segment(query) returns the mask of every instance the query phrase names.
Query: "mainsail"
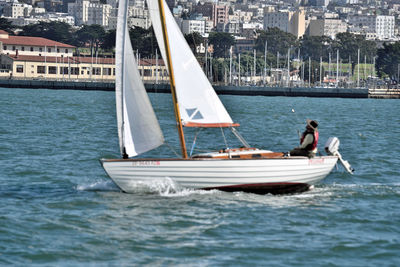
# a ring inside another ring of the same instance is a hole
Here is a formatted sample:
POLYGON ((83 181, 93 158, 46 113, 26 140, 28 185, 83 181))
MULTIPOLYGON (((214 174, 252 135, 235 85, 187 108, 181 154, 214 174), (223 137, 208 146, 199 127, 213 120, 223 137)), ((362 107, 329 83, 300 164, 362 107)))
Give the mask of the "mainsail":
POLYGON ((163 135, 140 76, 130 40, 127 22, 128 6, 129 0, 119 0, 119 6, 116 39, 116 83, 115 87, 116 95, 116 104, 118 127, 118 131, 121 154, 125 153, 131 157, 145 152, 160 146, 164 141, 163 135))
MULTIPOLYGON (((165 1, 162 0, 165 13, 165 20, 171 56, 177 95, 182 122, 184 126, 210 127, 215 126, 233 126, 232 119, 221 102, 197 61, 179 28, 165 1)), ((158 0, 147 0, 153 27, 164 61, 167 61, 166 51, 164 45, 163 35, 159 9, 158 0)))

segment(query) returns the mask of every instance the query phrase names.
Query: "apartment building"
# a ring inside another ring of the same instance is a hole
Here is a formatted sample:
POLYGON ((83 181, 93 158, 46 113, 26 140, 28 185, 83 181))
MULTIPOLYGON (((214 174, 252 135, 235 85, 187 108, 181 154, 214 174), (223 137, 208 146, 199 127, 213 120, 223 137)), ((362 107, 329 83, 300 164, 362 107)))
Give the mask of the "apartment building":
POLYGON ((205 20, 190 19, 188 20, 183 20, 181 25, 181 29, 182 33, 187 34, 194 33, 192 32, 197 32, 203 36, 205 35, 205 31, 206 25, 205 20))
POLYGON ((16 2, 11 2, 13 3, 9 3, 3 7, 3 16, 9 18, 13 18, 26 17, 30 15, 30 13, 33 9, 34 8, 30 5, 20 3, 16 2))
POLYGON ((379 15, 381 16, 376 16, 376 23, 375 30, 377 38, 378 39, 382 40, 386 39, 390 39, 394 38, 395 26, 395 17, 393 16, 385 16, 379 15))
POLYGON ((315 20, 311 20, 309 26, 309 35, 312 36, 327 36, 333 39, 336 37, 336 34, 347 31, 347 24, 341 20, 336 18, 320 18, 315 20))
POLYGON ((212 20, 213 24, 213 27, 216 27, 218 23, 227 24, 229 20, 229 6, 227 5, 220 5, 213 3, 205 3, 203 4, 199 4, 195 6, 194 11, 197 13, 201 14, 206 17, 208 17, 212 20))
POLYGON ((299 9, 296 11, 285 11, 271 12, 265 13, 264 18, 264 29, 272 28, 276 27, 283 31, 290 33, 294 35, 298 38, 304 35, 305 31, 305 13, 304 9, 299 9))
POLYGON ((367 35, 375 34, 377 39, 383 40, 390 39, 394 38, 395 34, 395 16, 386 16, 380 15, 376 16, 372 15, 354 15, 347 17, 351 28, 351 32, 367 35))
POLYGON ((74 17, 75 21, 75 25, 79 26, 87 23, 88 19, 89 8, 90 2, 86 0, 78 0, 74 3, 68 3, 68 14, 74 17))

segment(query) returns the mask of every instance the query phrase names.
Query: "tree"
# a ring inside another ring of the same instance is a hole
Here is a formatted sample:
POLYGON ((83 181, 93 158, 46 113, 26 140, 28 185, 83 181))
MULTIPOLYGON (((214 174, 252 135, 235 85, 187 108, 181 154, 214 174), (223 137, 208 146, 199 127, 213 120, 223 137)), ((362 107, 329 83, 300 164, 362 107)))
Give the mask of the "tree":
POLYGON ((103 41, 101 45, 101 48, 106 49, 111 49, 115 47, 116 39, 116 30, 110 30, 105 33, 103 41))
POLYGON ((265 31, 258 31, 259 35, 256 41, 255 48, 260 52, 264 52, 266 40, 268 43, 268 53, 277 54, 278 51, 281 54, 286 54, 291 46, 298 47, 297 41, 295 36, 289 33, 287 33, 275 27, 273 28, 269 28, 265 31))
POLYGON ((30 36, 41 37, 60 42, 64 43, 69 44, 73 43, 72 27, 67 23, 55 21, 49 22, 40 21, 39 23, 35 24, 30 24, 22 27, 22 30, 19 35, 26 36, 30 36))
POLYGON ((104 28, 100 25, 94 24, 90 25, 83 25, 76 33, 76 40, 79 46, 85 46, 88 42, 91 50, 91 54, 93 57, 93 53, 98 51, 98 49, 101 43, 102 43, 105 36, 105 32, 104 28), (93 51, 93 48, 95 48, 95 51, 93 51))
POLYGON ((327 60, 329 56, 328 57, 332 43, 332 39, 326 36, 312 36, 304 35, 300 40, 300 45, 301 53, 303 58, 308 59, 310 56, 312 60, 314 60, 319 61, 322 56, 323 60, 327 60))
POLYGON ((370 58, 376 55, 376 46, 375 42, 366 40, 365 36, 348 33, 338 33, 336 36, 336 41, 332 44, 334 48, 333 49, 335 53, 337 48, 340 52, 340 57, 346 59, 351 58, 352 68, 352 72, 357 63, 358 53, 358 49, 360 49, 361 60, 365 55, 370 58))
POLYGON ((211 32, 208 39, 209 40, 209 44, 213 45, 214 53, 214 57, 227 57, 230 47, 234 45, 235 44, 235 40, 233 36, 229 33, 221 32, 211 32))
POLYGON ((186 41, 192 50, 192 51, 196 56, 196 47, 202 43, 203 43, 204 39, 198 32, 194 32, 190 34, 187 34, 184 36, 186 40, 186 41))
POLYGON ((139 28, 141 27, 136 27, 131 29, 130 29, 129 33, 132 44, 133 50, 138 50, 142 57, 149 57, 154 55, 156 50, 158 46, 157 45, 156 38, 155 38, 153 29, 151 26, 149 29, 139 28))
POLYGON ((0 18, 0 29, 1 29, 10 33, 13 32, 13 31, 16 27, 11 24, 13 23, 8 20, 4 18, 0 18))
POLYGON ((384 43, 383 48, 377 50, 376 68, 380 77, 389 76, 393 78, 395 77, 398 79, 398 75, 400 60, 400 42, 397 42, 393 44, 388 44, 384 43))

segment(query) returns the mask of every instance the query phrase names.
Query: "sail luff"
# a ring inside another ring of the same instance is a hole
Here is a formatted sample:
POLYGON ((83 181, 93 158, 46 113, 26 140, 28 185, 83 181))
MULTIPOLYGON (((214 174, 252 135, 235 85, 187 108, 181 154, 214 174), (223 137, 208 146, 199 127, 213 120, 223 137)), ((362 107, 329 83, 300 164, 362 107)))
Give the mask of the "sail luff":
POLYGON ((174 73, 171 58, 169 43, 168 35, 166 27, 165 15, 163 3, 163 0, 158 0, 159 10, 163 36, 168 67, 169 73, 171 91, 173 100, 175 117, 177 124, 178 131, 181 147, 182 158, 188 158, 183 129, 178 100, 176 94, 176 90, 174 73))

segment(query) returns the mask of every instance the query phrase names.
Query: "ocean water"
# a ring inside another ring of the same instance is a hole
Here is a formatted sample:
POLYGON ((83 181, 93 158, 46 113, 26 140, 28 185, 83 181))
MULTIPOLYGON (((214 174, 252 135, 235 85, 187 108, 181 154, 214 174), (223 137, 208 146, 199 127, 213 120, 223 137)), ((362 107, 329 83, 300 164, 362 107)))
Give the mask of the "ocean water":
MULTIPOLYGON (((239 131, 252 146, 286 152, 298 144, 297 131, 303 131, 306 117, 320 122, 320 152, 329 136, 337 136, 341 142, 340 151, 356 170, 354 175, 347 174, 340 166, 310 191, 299 194, 278 196, 214 191, 197 191, 181 188, 168 179, 138 186, 136 194, 121 193, 105 174, 98 159, 119 157, 114 105, 115 101, 113 92, 11 89, 0 88, 0 265, 5 266, 143 266, 400 266, 400 101, 396 100, 242 96, 220 96, 235 122, 241 123, 239 131)), ((167 94, 151 94, 150 98, 154 105, 168 144, 148 153, 149 157, 174 156, 173 148, 179 153, 177 135, 172 119, 171 96, 167 94)), ((212 131, 204 130, 198 134, 196 149, 212 149, 237 145, 225 131, 226 145, 220 130, 212 131)), ((189 149, 196 131, 188 130, 186 136, 189 149)))

